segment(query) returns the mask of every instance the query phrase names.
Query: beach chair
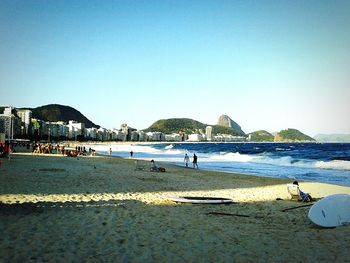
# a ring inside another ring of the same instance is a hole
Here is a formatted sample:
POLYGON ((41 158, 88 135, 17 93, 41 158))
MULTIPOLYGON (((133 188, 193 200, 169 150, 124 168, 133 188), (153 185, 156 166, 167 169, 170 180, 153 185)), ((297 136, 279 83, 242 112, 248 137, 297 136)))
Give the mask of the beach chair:
POLYGON ((309 195, 309 194, 301 192, 299 186, 300 185, 292 184, 288 184, 287 187, 287 189, 289 193, 291 196, 291 200, 301 201, 306 202, 304 201, 308 201, 309 195))
POLYGON ((290 195, 291 195, 291 199, 293 200, 297 200, 297 201, 301 200, 300 191, 299 186, 294 184, 288 184, 287 187, 287 189, 290 195))
POLYGON ((140 165, 139 161, 137 160, 134 161, 135 165, 135 170, 140 171, 141 171, 145 170, 145 166, 144 165, 140 165))

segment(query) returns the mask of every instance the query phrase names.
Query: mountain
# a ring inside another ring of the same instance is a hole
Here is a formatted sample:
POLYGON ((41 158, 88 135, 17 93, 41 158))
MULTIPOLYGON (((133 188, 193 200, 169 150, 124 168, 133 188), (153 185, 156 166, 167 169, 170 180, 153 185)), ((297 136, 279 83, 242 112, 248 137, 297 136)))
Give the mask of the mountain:
POLYGON ((77 110, 69 106, 67 106, 56 104, 50 104, 48 105, 42 106, 35 108, 24 108, 32 111, 32 117, 46 121, 55 122, 59 121, 68 122, 69 120, 73 120, 79 122, 84 123, 86 128, 94 127, 99 128, 100 126, 95 124, 77 110))
POLYGON ((239 125, 228 116, 226 115, 221 115, 218 120, 218 121, 217 125, 225 127, 228 127, 233 129, 238 133, 243 135, 245 134, 239 125))
MULTIPOLYGON (((204 133, 206 128, 208 125, 192 119, 184 118, 173 118, 169 119, 163 119, 159 120, 154 123, 148 128, 143 131, 148 132, 161 132, 167 134, 182 132, 189 134, 195 133, 200 131, 204 133)), ((238 132, 231 128, 215 125, 209 125, 212 126, 212 135, 220 134, 243 135, 245 135, 238 132)))
POLYGON ((307 135, 304 134, 298 130, 289 128, 290 129, 283 130, 277 133, 274 139, 275 142, 313 142, 316 140, 311 137, 307 135))
POLYGON ((255 142, 273 142, 274 140, 274 135, 264 130, 258 130, 260 131, 256 131, 249 134, 247 135, 250 137, 250 141, 255 142))
POLYGON ((314 139, 320 142, 326 142, 343 143, 350 143, 350 134, 316 134, 318 135, 314 136, 314 139))

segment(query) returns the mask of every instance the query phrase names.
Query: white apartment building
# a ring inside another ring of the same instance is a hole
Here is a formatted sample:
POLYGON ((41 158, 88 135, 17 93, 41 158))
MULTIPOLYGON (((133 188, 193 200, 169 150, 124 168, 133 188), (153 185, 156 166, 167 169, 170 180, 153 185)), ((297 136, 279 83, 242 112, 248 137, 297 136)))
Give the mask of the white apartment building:
POLYGON ((75 139, 80 135, 84 135, 85 125, 84 123, 79 123, 73 120, 70 120, 68 124, 69 132, 68 138, 73 139, 73 138, 75 139))
POLYGON ((188 140, 186 141, 191 141, 196 142, 203 141, 204 139, 202 135, 200 134, 192 134, 188 135, 188 140))
POLYGON ((21 119, 14 115, 12 112, 13 107, 8 107, 4 109, 4 114, 0 114, 1 124, 1 128, 0 126, 1 133, 4 133, 7 139, 13 139, 16 135, 20 134, 21 126, 21 119))
POLYGON ((168 141, 181 142, 182 140, 182 135, 175 133, 171 134, 166 134, 165 136, 165 140, 168 141))
POLYGON ((206 129, 206 137, 207 141, 211 141, 212 139, 212 126, 207 126, 206 129))
POLYGON ((32 111, 30 110, 17 110, 17 114, 21 119, 22 124, 21 126, 22 134, 27 134, 29 133, 29 129, 31 124, 32 116, 32 111))
POLYGON ((220 142, 241 142, 246 140, 245 137, 241 136, 235 136, 227 134, 220 134, 222 135, 217 135, 213 137, 213 141, 220 142))
POLYGON ((139 135, 139 141, 147 141, 147 136, 145 132, 141 131, 137 131, 139 135))
POLYGON ((161 141, 165 140, 165 135, 164 137, 163 133, 159 132, 148 132, 146 133, 147 137, 147 140, 150 141, 161 141))
POLYGON ((100 127, 97 131, 97 139, 102 141, 109 140, 109 131, 107 129, 100 127))
POLYGON ((95 128, 86 128, 85 131, 85 138, 93 140, 97 139, 97 129, 95 128))

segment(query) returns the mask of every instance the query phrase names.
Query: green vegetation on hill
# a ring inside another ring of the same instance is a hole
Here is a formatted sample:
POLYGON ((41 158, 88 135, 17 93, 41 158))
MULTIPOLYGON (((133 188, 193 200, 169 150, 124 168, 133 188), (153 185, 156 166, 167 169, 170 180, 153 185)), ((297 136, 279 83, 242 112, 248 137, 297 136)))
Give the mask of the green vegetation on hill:
POLYGON ((94 127, 98 128, 101 127, 97 125, 92 122, 81 113, 77 110, 71 107, 62 105, 54 104, 49 104, 51 105, 47 105, 31 109, 30 108, 25 108, 31 110, 33 118, 42 119, 40 120, 55 122, 60 121, 67 122, 70 120, 72 120, 83 123, 85 124, 86 128, 94 127))
POLYGON ((274 140, 274 136, 270 133, 264 130, 258 130, 260 131, 256 131, 249 134, 250 136, 250 141, 255 142, 273 142, 274 140))
POLYGON ((187 133, 191 133, 196 131, 205 129, 205 125, 197 121, 191 119, 183 118, 174 118, 170 119, 163 119, 159 120, 154 123, 148 128, 143 131, 148 132, 161 132, 167 134, 182 132, 187 133))
POLYGON ((275 142, 311 142, 315 141, 313 138, 307 135, 306 135, 295 129, 285 129, 287 130, 283 130, 276 134, 275 138, 274 139, 275 142))
POLYGON ((234 129, 229 127, 225 127, 218 125, 211 125, 212 127, 212 132, 214 135, 221 134, 229 134, 235 136, 245 136, 245 134, 242 130, 238 131, 234 129))
MULTIPOLYGON (((173 118, 169 119, 163 119, 159 120, 154 123, 148 128, 143 131, 148 132, 161 132, 167 134, 183 132, 187 134, 193 134, 191 133, 201 132, 205 133, 205 130, 208 125, 197 121, 192 119, 184 118, 173 118)), ((212 131, 213 135, 220 134, 243 135, 230 128, 216 125, 212 125, 212 131)))

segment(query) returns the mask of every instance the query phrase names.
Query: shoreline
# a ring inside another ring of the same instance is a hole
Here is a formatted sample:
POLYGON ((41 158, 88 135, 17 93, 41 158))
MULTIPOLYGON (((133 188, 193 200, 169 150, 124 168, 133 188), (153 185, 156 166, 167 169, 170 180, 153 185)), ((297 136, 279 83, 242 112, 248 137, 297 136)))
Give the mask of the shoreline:
MULTIPOLYGON (((294 178, 279 177, 269 176, 257 174, 240 172, 229 170, 228 171, 220 169, 201 168, 201 170, 206 171, 223 173, 227 173, 232 175, 237 174, 242 174, 248 176, 265 177, 273 179, 278 179, 297 180, 300 182, 316 182, 338 186, 350 187, 350 185, 344 183, 338 182, 332 182, 312 181, 294 178)), ((118 142, 115 144, 92 144, 95 145, 105 146, 112 145, 110 146, 117 145, 128 146, 132 147, 137 145, 135 144, 130 144, 130 142, 118 142)), ((74 149, 76 147, 80 147, 84 146, 88 147, 93 145, 87 145, 83 143, 73 144, 75 145, 66 144, 66 148, 70 149, 74 149)), ((163 162, 156 159, 157 163, 162 163, 170 165, 174 165, 179 167, 183 167, 179 161, 179 163, 175 162, 168 161, 163 162)), ((20 151, 12 154, 31 154, 29 150, 23 147, 19 147, 20 151)), ((96 156, 105 157, 110 157, 108 153, 107 148, 106 151, 99 151, 101 152, 96 151, 96 156)), ((126 159, 130 159, 130 156, 117 155, 113 153, 111 157, 126 159)), ((136 159, 144 161, 149 161, 155 157, 139 158, 134 156, 133 159, 136 159)), ((159 143, 151 142, 146 142, 142 145, 153 145, 159 143)), ((47 156, 54 155, 61 155, 57 153, 52 153, 47 156)), ((36 155, 44 155, 40 153, 41 154, 33 154, 36 155)), ((188 142, 189 144, 193 144, 192 142, 188 142)), ((288 166, 285 167, 288 169, 288 166)), ((133 152, 136 153, 138 152, 133 152)))

